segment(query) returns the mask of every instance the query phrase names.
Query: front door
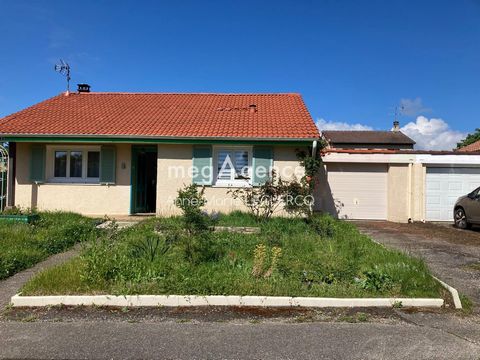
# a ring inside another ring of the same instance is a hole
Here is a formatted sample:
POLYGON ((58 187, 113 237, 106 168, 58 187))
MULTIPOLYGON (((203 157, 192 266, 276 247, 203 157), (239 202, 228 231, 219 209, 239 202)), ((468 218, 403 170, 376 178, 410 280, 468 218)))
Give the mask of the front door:
POLYGON ((132 169, 131 167, 132 186, 131 213, 155 213, 156 209, 157 168, 157 146, 132 146, 132 169))

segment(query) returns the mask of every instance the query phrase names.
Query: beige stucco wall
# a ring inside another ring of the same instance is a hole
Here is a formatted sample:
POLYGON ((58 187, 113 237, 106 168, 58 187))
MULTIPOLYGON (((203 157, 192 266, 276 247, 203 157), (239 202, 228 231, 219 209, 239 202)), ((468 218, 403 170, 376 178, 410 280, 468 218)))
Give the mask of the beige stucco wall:
MULTIPOLYGON (((39 185, 32 184, 29 180, 31 143, 17 143, 17 154, 15 188, 15 204, 23 208, 36 207, 41 210, 59 210, 72 211, 90 215, 127 215, 130 209, 131 144, 117 144, 116 185, 54 183, 48 180, 53 175, 53 152, 49 151, 54 144, 47 144, 46 173, 47 182, 39 185)), ((415 221, 425 220, 425 188, 426 166, 421 163, 388 163, 387 186, 387 219, 396 222, 407 222, 409 218, 415 221)), ((159 144, 158 148, 157 173, 157 214, 162 215, 178 214, 179 210, 174 204, 178 189, 185 185, 192 183, 192 176, 188 171, 192 165, 192 145, 159 144), (177 169, 176 173, 170 170, 177 169)), ((299 165, 295 152, 295 146, 274 146, 274 168, 285 179, 303 176, 303 170, 299 165), (300 171, 293 175, 293 169, 300 171)), ((213 211, 229 212, 233 210, 245 210, 242 203, 234 200, 228 192, 232 188, 209 186, 204 189, 207 200, 206 210, 213 211)), ((324 166, 318 176, 315 197, 315 209, 334 212, 335 206, 328 184, 326 172, 324 166)), ((87 146, 98 147, 99 145, 92 144, 87 146)))
MULTIPOLYGON (((16 183, 15 196, 15 205, 24 208, 36 207, 40 210, 60 210, 77 212, 88 215, 113 215, 128 214, 130 207, 130 170, 131 148, 129 144, 117 144, 116 181, 116 185, 84 184, 65 184, 48 182, 38 185, 32 184, 29 179, 30 163, 30 143, 17 143, 16 183)), ((47 144, 46 177, 50 178, 53 171, 53 157, 48 153, 49 144, 47 144)))
POLYGON ((411 183, 410 180, 410 164, 390 164, 388 169, 387 182, 387 220, 397 222, 407 222, 410 216, 409 214, 410 190, 411 183))
POLYGON ((416 163, 412 165, 412 182, 411 205, 411 217, 413 221, 423 221, 425 218, 425 197, 426 175, 426 166, 420 163, 416 163))
MULTIPOLYGON (((158 146, 157 189, 157 215, 165 215, 178 214, 179 210, 174 204, 178 189, 185 185, 192 184, 192 175, 188 173, 188 169, 192 167, 192 154, 193 150, 192 145, 181 145, 161 144, 158 146), (178 170, 172 171, 173 167, 178 170)), ((231 188, 208 186, 205 189, 205 196, 207 200, 205 210, 210 211, 230 212, 234 210, 246 210, 242 203, 238 201, 234 201, 231 195, 227 193, 231 188)), ((286 146, 276 146, 273 150, 273 166, 282 177, 286 179, 292 178, 296 175, 288 169, 297 167, 297 178, 303 175, 302 169, 298 169, 298 162, 295 151, 296 147, 286 146)))
POLYGON ((426 165, 419 163, 408 164, 390 164, 388 174, 388 220, 396 222, 406 222, 410 219, 413 221, 423 221, 425 218, 425 194, 426 172, 426 165))

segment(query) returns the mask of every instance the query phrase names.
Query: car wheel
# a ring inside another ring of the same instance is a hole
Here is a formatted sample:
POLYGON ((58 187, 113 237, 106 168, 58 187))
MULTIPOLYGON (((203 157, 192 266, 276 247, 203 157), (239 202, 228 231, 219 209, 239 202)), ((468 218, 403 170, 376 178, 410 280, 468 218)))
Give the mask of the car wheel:
POLYGON ((469 226, 465 212, 463 208, 459 208, 455 210, 454 216, 455 226, 461 229, 467 229, 469 226))

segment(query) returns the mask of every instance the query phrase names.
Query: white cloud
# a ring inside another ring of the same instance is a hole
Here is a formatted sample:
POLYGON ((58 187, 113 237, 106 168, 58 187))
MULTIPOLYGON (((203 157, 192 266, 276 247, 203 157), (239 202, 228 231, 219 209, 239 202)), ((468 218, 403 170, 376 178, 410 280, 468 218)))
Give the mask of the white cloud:
POLYGON ((422 113, 427 113, 432 111, 433 110, 423 105, 422 98, 418 97, 414 99, 403 98, 400 100, 400 104, 401 112, 403 115, 410 116, 414 116, 418 115, 422 113))
POLYGON ((352 124, 344 122, 342 122, 328 121, 322 118, 321 118, 316 121, 316 123, 317 127, 321 130, 319 131, 328 130, 363 130, 361 131, 369 130, 373 130, 373 128, 369 126, 357 123, 356 124, 352 124))
POLYGON ((456 147, 457 142, 465 138, 467 134, 451 129, 449 125, 444 120, 437 118, 438 119, 433 118, 429 119, 424 116, 418 116, 415 122, 410 122, 401 128, 401 131, 416 141, 415 149, 428 150, 451 150, 456 147))

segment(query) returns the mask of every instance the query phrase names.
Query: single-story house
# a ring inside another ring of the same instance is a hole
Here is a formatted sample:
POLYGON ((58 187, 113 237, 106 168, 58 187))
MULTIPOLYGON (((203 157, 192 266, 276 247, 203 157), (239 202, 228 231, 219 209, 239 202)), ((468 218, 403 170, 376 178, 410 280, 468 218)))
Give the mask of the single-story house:
POLYGON ((232 199, 229 190, 246 186, 256 186, 267 180, 271 167, 283 178, 301 177, 303 173, 296 156, 296 149, 314 150, 321 139, 328 142, 322 156, 324 165, 319 175, 314 208, 344 219, 375 219, 401 222, 414 221, 451 221, 454 201, 480 185, 480 150, 475 148, 458 151, 413 151, 415 142, 400 131, 397 121, 391 131, 325 131, 320 134, 300 95, 296 94, 204 94, 110 93, 90 92, 88 86, 80 86, 78 92, 61 94, 0 120, 0 138, 9 143, 8 184, 8 205, 45 210, 68 210, 91 215, 121 215, 143 213, 167 215, 179 212, 174 203, 179 187, 193 183, 206 186, 207 210, 228 211, 244 208, 241 203, 232 199))
POLYGON ((326 131, 321 132, 328 144, 323 156, 324 165, 321 183, 326 185, 319 187, 317 202, 322 210, 326 210, 341 218, 350 219, 362 219, 387 220, 399 222, 416 221, 452 221, 454 204, 457 198, 470 192, 480 186, 480 151, 419 151, 413 150, 414 141, 399 131, 398 123, 395 123, 392 131, 326 131))
POLYGON ((174 203, 178 189, 192 183, 206 185, 207 210, 229 211, 242 208, 227 192, 233 188, 259 185, 269 177, 268 172, 259 170, 272 167, 283 177, 293 177, 299 166, 296 149, 315 149, 320 134, 300 95, 296 94, 190 94, 90 92, 89 86, 79 86, 78 92, 64 93, 0 119, 0 138, 5 142, 9 142, 8 205, 45 210, 66 210, 92 215, 118 215, 142 213, 171 214, 178 211, 174 203), (223 169, 226 158, 231 159, 223 169))

